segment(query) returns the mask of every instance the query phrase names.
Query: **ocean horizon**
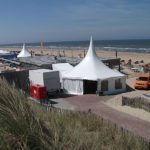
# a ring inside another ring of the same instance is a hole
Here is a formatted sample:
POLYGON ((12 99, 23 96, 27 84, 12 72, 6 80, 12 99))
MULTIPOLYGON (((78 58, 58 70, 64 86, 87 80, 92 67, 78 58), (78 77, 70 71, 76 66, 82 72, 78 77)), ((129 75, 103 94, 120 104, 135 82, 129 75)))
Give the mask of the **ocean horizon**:
MULTIPOLYGON (((115 51, 122 51, 133 52, 137 52, 150 53, 150 39, 135 39, 137 40, 131 39, 133 40, 94 40, 94 45, 96 50, 100 50, 115 51)), ((49 48, 62 48, 67 50, 68 49, 75 49, 73 48, 80 49, 84 49, 88 48, 89 44, 89 41, 63 41, 59 42, 43 42, 43 46, 49 48)), ((22 43, 18 43, 16 44, 0 44, 0 48, 9 47, 18 48, 22 47, 22 43)), ((26 47, 32 48, 41 47, 41 42, 38 42, 34 43, 26 43, 26 47)))

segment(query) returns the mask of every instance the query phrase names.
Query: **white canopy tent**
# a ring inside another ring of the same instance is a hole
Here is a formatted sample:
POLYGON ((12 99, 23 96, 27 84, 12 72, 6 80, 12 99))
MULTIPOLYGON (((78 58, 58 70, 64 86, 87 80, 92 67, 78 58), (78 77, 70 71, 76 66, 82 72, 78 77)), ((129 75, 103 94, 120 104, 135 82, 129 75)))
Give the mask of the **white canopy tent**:
POLYGON ((111 69, 101 62, 96 54, 96 53, 93 47, 93 41, 91 36, 91 38, 90 45, 86 56, 73 70, 63 76, 63 87, 65 92, 69 94, 75 94, 80 95, 88 93, 96 93, 96 91, 102 92, 104 94, 110 94, 125 91, 126 89, 126 76, 119 72, 111 69))
POLYGON ((21 51, 18 55, 17 57, 19 58, 22 57, 31 57, 31 55, 29 51, 25 48, 25 44, 23 44, 23 47, 21 51))
POLYGON ((68 63, 59 63, 55 64, 52 64, 52 69, 58 71, 59 71, 60 82, 62 83, 62 77, 67 73, 73 70, 74 67, 68 63))

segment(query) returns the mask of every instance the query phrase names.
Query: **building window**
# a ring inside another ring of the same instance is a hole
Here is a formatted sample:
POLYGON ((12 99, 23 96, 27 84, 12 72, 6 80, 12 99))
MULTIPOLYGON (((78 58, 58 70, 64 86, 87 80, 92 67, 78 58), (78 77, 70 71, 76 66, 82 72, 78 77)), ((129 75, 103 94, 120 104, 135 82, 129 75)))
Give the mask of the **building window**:
POLYGON ((116 79, 115 82, 115 89, 122 89, 122 86, 121 79, 116 79))
POLYGON ((102 81, 101 82, 101 91, 108 91, 108 80, 104 80, 102 81))

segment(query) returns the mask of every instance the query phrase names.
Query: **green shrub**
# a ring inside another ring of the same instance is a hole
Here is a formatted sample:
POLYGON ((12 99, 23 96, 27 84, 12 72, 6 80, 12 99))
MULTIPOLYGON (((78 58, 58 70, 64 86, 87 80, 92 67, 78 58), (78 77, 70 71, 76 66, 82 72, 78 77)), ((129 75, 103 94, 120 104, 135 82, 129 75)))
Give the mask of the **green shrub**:
MULTIPOLYGON (((27 99, 22 92, 15 89, 14 86, 10 86, 5 80, 0 79, 0 128, 1 142, 1 147, 5 147, 9 149, 30 149, 34 148, 39 149, 41 148, 46 149, 47 143, 51 145, 51 140, 49 140, 50 136, 50 134, 46 132, 44 132, 44 123, 39 119, 41 118, 37 118, 35 114, 32 110, 30 106, 27 101, 27 99), (48 141, 47 139, 48 136, 48 141)), ((53 137, 52 134, 51 137, 53 137)))

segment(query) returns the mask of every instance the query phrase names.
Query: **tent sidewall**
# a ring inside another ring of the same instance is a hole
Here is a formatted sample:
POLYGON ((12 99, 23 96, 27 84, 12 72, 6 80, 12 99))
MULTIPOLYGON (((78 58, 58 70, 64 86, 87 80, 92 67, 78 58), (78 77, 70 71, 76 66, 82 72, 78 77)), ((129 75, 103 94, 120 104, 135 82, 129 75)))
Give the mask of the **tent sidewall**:
MULTIPOLYGON (((79 95, 83 95, 84 93, 84 80, 82 79, 70 79, 66 78, 64 79, 63 80, 63 86, 62 86, 64 90, 65 93, 68 94, 79 95)), ((108 91, 104 91, 103 94, 105 95, 110 94, 114 94, 126 91, 126 76, 124 76, 122 77, 105 79, 108 80, 108 91), (122 87, 121 89, 116 89, 115 86, 115 82, 117 79, 121 79, 122 87)), ((101 82, 104 80, 97 80, 97 90, 100 91, 101 91, 101 82)))
POLYGON ((83 89, 84 91, 83 86, 84 88, 83 84, 83 80, 73 79, 63 79, 63 89, 66 94, 81 95, 85 94, 84 93, 84 92, 83 89))
MULTIPOLYGON (((108 91, 104 91, 103 94, 105 95, 110 94, 114 94, 122 92, 125 92, 126 90, 126 76, 122 76, 124 77, 113 78, 105 79, 108 80, 108 91), (116 89, 115 86, 115 82, 117 79, 121 79, 122 87, 121 89, 116 89)), ((98 80, 98 91, 101 91, 101 82, 104 80, 98 80)))

